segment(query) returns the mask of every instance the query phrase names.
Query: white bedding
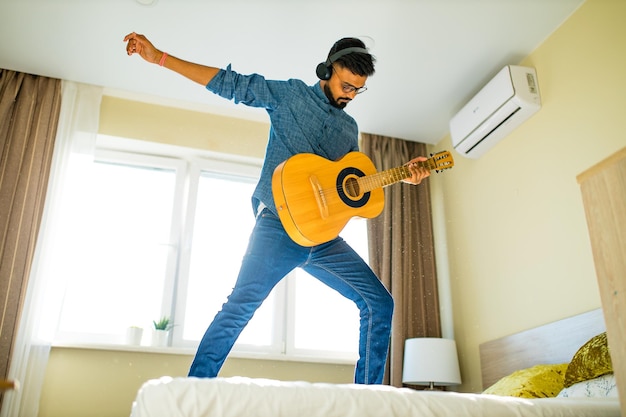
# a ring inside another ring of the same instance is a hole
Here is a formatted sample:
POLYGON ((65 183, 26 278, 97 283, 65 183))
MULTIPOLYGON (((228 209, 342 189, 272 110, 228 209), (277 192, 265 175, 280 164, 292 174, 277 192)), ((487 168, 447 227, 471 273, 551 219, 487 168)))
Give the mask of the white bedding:
POLYGON ((146 382, 138 393, 132 409, 131 417, 296 417, 396 417, 486 416, 575 417, 620 416, 619 400, 615 398, 569 398, 527 399, 476 394, 418 391, 379 385, 375 386, 280 381, 239 377, 206 379, 166 377, 146 382))

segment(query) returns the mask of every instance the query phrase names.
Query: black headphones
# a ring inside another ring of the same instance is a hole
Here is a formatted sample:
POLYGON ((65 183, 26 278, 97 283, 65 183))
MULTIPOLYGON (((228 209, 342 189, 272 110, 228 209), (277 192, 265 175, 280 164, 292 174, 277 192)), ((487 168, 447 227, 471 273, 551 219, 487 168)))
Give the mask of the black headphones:
POLYGON ((341 50, 335 53, 329 57, 326 61, 319 64, 316 68, 316 73, 318 78, 322 80, 327 80, 331 78, 332 72, 332 64, 338 60, 342 56, 355 52, 369 54, 368 50, 364 48, 358 47, 349 47, 341 50))

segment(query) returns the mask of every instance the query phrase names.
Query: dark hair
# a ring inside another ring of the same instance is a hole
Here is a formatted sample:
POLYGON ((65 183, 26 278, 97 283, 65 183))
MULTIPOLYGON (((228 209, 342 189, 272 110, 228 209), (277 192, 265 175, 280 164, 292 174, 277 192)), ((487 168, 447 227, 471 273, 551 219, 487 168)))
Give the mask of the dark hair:
MULTIPOLYGON (((375 58, 370 53, 352 52, 338 58, 335 62, 349 70, 355 74, 362 76, 370 76, 374 74, 375 70, 374 66, 375 58)), ((359 38, 343 38, 337 41, 329 51, 328 58, 337 52, 350 47, 358 47, 367 49, 364 43, 359 38)))

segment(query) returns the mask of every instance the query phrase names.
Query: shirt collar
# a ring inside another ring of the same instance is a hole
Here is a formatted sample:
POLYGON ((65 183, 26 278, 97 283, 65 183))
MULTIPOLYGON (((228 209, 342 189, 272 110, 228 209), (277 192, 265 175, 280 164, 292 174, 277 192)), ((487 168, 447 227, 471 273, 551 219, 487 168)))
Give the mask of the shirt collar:
POLYGON ((319 81, 312 87, 314 87, 314 91, 317 96, 325 101, 329 104, 330 104, 328 99, 325 94, 321 86, 321 81, 319 81))
POLYGON ((343 109, 339 109, 334 106, 330 104, 330 102, 328 98, 324 92, 321 86, 321 81, 319 81, 313 86, 313 90, 317 97, 318 97, 325 102, 324 103, 328 105, 332 112, 333 111, 337 111, 341 112, 345 110, 343 109))

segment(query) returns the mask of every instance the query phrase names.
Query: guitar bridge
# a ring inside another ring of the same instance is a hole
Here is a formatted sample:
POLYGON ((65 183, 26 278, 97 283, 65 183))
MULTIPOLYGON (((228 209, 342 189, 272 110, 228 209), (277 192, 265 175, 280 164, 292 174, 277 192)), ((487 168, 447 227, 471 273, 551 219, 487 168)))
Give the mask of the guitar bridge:
POLYGON ((316 176, 312 175, 309 178, 320 214, 321 219, 327 219, 329 215, 327 201, 320 183, 316 176))

